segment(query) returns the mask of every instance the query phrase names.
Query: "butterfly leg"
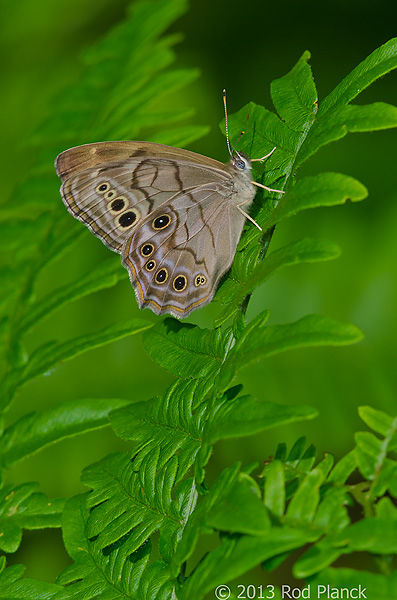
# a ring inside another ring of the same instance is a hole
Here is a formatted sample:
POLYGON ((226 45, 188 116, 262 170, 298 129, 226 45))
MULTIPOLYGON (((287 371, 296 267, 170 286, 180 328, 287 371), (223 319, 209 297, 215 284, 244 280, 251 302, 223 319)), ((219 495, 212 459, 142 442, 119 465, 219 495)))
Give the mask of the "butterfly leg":
POLYGON ((276 149, 276 147, 274 147, 268 154, 260 158, 255 159, 251 159, 251 162, 259 161, 261 162, 265 160, 271 156, 276 149))
POLYGON ((248 202, 248 200, 245 200, 245 201, 241 203, 236 206, 240 213, 246 218, 250 221, 261 231, 262 231, 262 229, 259 225, 251 216, 241 209, 241 206, 248 202))
POLYGON ((270 192, 275 192, 283 194, 285 193, 285 191, 274 189, 268 187, 264 185, 254 181, 251 181, 250 183, 257 186, 270 192))

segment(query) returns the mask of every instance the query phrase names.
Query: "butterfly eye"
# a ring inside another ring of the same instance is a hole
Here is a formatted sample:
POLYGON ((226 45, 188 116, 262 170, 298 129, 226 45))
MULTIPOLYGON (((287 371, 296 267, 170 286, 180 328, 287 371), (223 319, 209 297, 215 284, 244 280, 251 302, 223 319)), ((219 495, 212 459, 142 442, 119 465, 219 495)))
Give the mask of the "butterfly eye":
POLYGON ((141 255, 144 256, 149 256, 153 253, 154 249, 154 246, 151 244, 144 244, 141 248, 141 255))
POLYGON ((147 271, 151 271, 155 268, 156 264, 157 263, 153 260, 149 260, 145 265, 145 267, 147 271))
POLYGON ((165 283, 168 278, 168 273, 166 269, 165 268, 161 268, 157 273, 155 277, 155 281, 160 284, 161 284, 165 283))
POLYGON ((114 214, 118 213, 124 209, 128 203, 127 199, 123 196, 120 196, 115 199, 108 204, 108 210, 114 214))
POLYGON ((107 182, 103 183, 102 183, 96 186, 95 191, 101 194, 103 194, 109 190, 110 188, 110 184, 107 182))
POLYGON ((236 159, 234 162, 235 167, 241 170, 243 170, 245 167, 246 166, 244 161, 241 159, 236 159))
POLYGON ((162 215, 154 219, 154 220, 152 224, 153 229, 158 230, 160 230, 166 228, 169 224, 171 220, 169 216, 167 215, 162 215))
POLYGON ((174 279, 173 283, 173 287, 176 291, 180 292, 184 290, 186 288, 187 284, 187 278, 183 275, 179 275, 174 279))
POLYGON ((119 216, 117 220, 118 226, 124 229, 132 227, 139 216, 139 213, 135 210, 130 210, 126 212, 125 212, 119 216))

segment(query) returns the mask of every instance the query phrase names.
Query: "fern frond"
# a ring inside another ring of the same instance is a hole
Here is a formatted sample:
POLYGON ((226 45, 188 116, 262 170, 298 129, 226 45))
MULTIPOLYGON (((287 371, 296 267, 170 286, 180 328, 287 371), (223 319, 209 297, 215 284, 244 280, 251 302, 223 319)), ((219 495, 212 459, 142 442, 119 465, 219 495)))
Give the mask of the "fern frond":
POLYGON ((21 542, 22 536, 22 529, 40 529, 48 527, 60 527, 62 512, 65 501, 62 499, 55 499, 50 501, 44 494, 34 492, 39 485, 36 483, 25 483, 15 487, 7 486, 0 491, 0 549, 6 552, 12 553, 17 550, 21 542))
POLYGON ((59 585, 22 577, 25 567, 22 565, 15 565, 5 568, 5 557, 0 557, 0 598, 6 600, 19 600, 23 597, 23 600, 52 600, 57 592, 61 590, 59 585))
MULTIPOLYGON (((27 142, 33 146, 38 157, 37 165, 16 193, 17 203, 14 197, 3 206, 3 218, 12 220, 0 223, 0 239, 7 247, 10 266, 4 265, 0 277, 13 292, 0 307, 5 316, 1 348, 3 352, 3 408, 10 402, 18 387, 30 379, 53 368, 59 360, 67 360, 90 348, 118 339, 121 335, 112 333, 112 328, 69 342, 34 349, 29 357, 25 356, 21 364, 16 365, 13 357, 14 349, 18 347, 20 356, 27 353, 22 347, 25 335, 43 318, 77 299, 116 284, 125 274, 120 264, 112 262, 100 266, 85 279, 59 289, 54 289, 44 298, 35 299, 36 282, 41 271, 67 251, 86 233, 74 223, 65 210, 59 198, 58 181, 52 166, 55 156, 66 147, 96 140, 147 137, 143 130, 155 127, 164 142, 172 143, 177 137, 182 144, 204 135, 206 128, 191 126, 182 130, 174 125, 191 115, 191 111, 171 109, 166 113, 160 109, 167 95, 185 86, 199 75, 196 69, 168 69, 175 58, 172 47, 180 38, 174 35, 162 37, 163 33, 174 19, 187 9, 186 0, 143 0, 132 4, 126 19, 86 53, 84 58, 85 70, 80 81, 57 99, 53 117, 46 121, 27 142), (166 127, 173 126, 167 139, 166 127), (27 213, 31 219, 20 218, 27 213)), ((116 324, 113 331, 120 330, 125 326, 116 324)))

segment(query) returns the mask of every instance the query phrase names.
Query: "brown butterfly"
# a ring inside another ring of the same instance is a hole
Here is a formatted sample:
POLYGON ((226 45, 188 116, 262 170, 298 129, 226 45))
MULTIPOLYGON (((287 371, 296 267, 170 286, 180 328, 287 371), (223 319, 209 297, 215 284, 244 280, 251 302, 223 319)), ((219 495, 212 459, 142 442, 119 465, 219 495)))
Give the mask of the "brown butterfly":
POLYGON ((115 141, 87 144, 64 151, 56 158, 55 167, 62 182, 61 194, 68 211, 84 224, 112 250, 121 254, 122 262, 128 271, 140 308, 150 307, 156 314, 168 313, 178 318, 186 317, 193 311, 209 303, 213 298, 219 280, 231 266, 246 218, 256 223, 241 207, 249 208, 256 193, 255 186, 277 192, 252 180, 251 162, 268 158, 274 150, 260 159, 251 159, 239 152, 232 153, 227 135, 227 142, 231 160, 228 164, 185 150, 154 143, 134 141, 115 141))

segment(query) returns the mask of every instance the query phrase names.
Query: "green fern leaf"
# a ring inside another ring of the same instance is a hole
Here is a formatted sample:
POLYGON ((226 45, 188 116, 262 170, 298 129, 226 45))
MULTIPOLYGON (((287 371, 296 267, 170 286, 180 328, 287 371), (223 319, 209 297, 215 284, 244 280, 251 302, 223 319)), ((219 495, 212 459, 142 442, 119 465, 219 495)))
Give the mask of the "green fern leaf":
POLYGON ((217 300, 225 304, 233 303, 233 309, 224 311, 217 321, 218 326, 228 319, 234 313, 234 307, 242 302, 245 296, 252 292, 260 285, 281 268, 305 262, 313 262, 329 260, 335 258, 340 255, 340 250, 336 244, 323 240, 303 239, 297 242, 293 242, 282 248, 270 254, 265 261, 262 261, 249 273, 239 271, 242 265, 238 264, 224 284, 217 295, 217 300))
POLYGON ((306 346, 333 345, 343 345, 352 343, 362 339, 362 334, 359 329, 350 324, 343 324, 324 316, 318 315, 309 315, 293 323, 282 325, 265 326, 259 323, 263 315, 259 315, 255 321, 255 325, 247 329, 229 353, 227 367, 235 369, 261 357, 268 356, 294 348, 306 346))
POLYGON ((5 430, 0 440, 0 453, 2 466, 8 467, 51 444, 68 437, 109 425, 108 415, 113 410, 129 403, 125 400, 115 399, 96 399, 72 400, 53 409, 39 413, 31 413, 21 418, 5 430))
POLYGON ((360 411, 360 416, 362 416, 367 424, 374 427, 375 431, 380 431, 384 439, 380 439, 370 432, 358 432, 355 436, 357 446, 355 450, 355 456, 359 470, 366 479, 372 482, 371 493, 374 497, 383 495, 388 489, 392 495, 397 496, 397 485, 396 481, 397 473, 397 462, 391 452, 395 451, 397 436, 397 418, 393 418, 380 411, 373 410, 368 407, 362 407, 360 411))
POLYGON ((224 356, 226 340, 219 330, 204 330, 196 326, 180 323, 174 319, 168 318, 155 328, 146 334, 143 339, 146 351, 163 367, 180 378, 196 379, 212 377, 220 368, 224 356))
POLYGON ((195 399, 200 383, 188 381, 179 381, 171 386, 163 398, 155 398, 149 401, 133 403, 127 407, 114 411, 111 415, 112 426, 120 437, 138 442, 135 454, 134 466, 138 469, 143 469, 150 461, 158 463, 159 468, 163 468, 167 461, 177 454, 178 460, 178 467, 177 482, 181 479, 192 466, 203 442, 202 438, 207 410, 204 404, 194 410, 195 399))
POLYGON ((16 390, 30 380, 49 371, 57 366, 61 362, 67 361, 81 354, 94 348, 102 346, 111 342, 133 334, 139 333, 151 327, 153 324, 142 319, 133 319, 128 322, 120 324, 113 325, 97 333, 85 335, 61 344, 54 342, 47 343, 37 348, 28 361, 10 370, 3 383, 3 396, 1 403, 4 408, 11 401, 16 390))
POLYGON ((47 527, 60 527, 64 500, 60 499, 49 501, 45 495, 40 493, 35 493, 35 489, 38 487, 38 483, 26 483, 15 487, 9 486, 0 490, 0 549, 6 552, 15 552, 18 548, 21 542, 22 536, 22 529, 41 529, 47 527))
POLYGON ((97 291, 115 286, 120 280, 127 277, 127 272, 121 269, 118 259, 113 259, 105 261, 85 275, 81 277, 73 283, 69 283, 53 291, 46 297, 35 303, 31 306, 29 311, 22 320, 19 326, 19 333, 25 333, 36 325, 42 320, 46 318, 56 311, 74 301, 97 291))
POLYGON ((114 546, 112 551, 103 552, 95 539, 90 539, 87 530, 87 521, 89 517, 89 512, 85 504, 86 496, 78 496, 73 498, 67 503, 64 515, 65 522, 64 535, 66 548, 75 562, 59 576, 58 583, 67 587, 55 596, 54 600, 92 600, 98 596, 112 600, 119 600, 120 596, 134 600, 165 600, 169 598, 174 586, 174 581, 171 576, 167 565, 164 561, 158 560, 149 565, 151 546, 150 541, 133 553, 129 553, 122 541, 114 546))
POLYGON ((22 577, 25 567, 22 565, 15 565, 5 568, 5 557, 0 557, 0 600, 51 600, 60 589, 60 587, 54 584, 22 577))
POLYGON ((207 428, 208 442, 213 443, 221 439, 225 439, 233 437, 241 437, 258 433, 267 429, 304 419, 311 419, 317 417, 317 412, 310 407, 302 405, 298 406, 288 406, 280 405, 259 399, 255 399, 250 396, 238 396, 232 400, 225 400, 222 404, 220 403, 212 422, 207 428))
POLYGON ((44 298, 34 299, 37 276, 52 262, 64 254, 87 233, 72 220, 63 207, 58 192, 59 183, 52 166, 54 158, 65 147, 100 139, 116 139, 120 136, 129 139, 149 138, 144 128, 155 128, 160 141, 167 143, 187 143, 203 135, 206 129, 199 126, 183 128, 177 125, 191 114, 190 110, 172 108, 164 112, 163 100, 169 94, 182 88, 198 76, 196 69, 168 69, 175 57, 172 47, 181 37, 175 35, 160 37, 172 21, 188 9, 186 0, 145 0, 133 4, 126 19, 84 55, 85 72, 81 80, 57 99, 53 117, 43 124, 28 141, 37 156, 37 164, 9 202, 4 204, 3 217, 12 221, 0 223, 0 244, 6 245, 10 264, 19 273, 17 278, 12 276, 7 266, 0 276, 13 291, 1 307, 6 317, 3 322, 4 335, 0 344, 4 357, 3 406, 9 404, 16 390, 27 381, 54 368, 59 361, 69 360, 92 347, 109 343, 146 327, 144 323, 118 324, 94 334, 64 343, 58 342, 37 348, 28 357, 23 347, 24 336, 43 318, 79 298, 114 285, 126 275, 120 266, 110 262, 95 269, 84 280, 53 290, 44 298), (37 217, 31 220, 20 217, 26 213, 37 217), (168 139, 165 129, 172 126, 168 139))
MULTIPOLYGON (((267 245, 272 233, 271 228, 282 219, 303 209, 344 203, 348 198, 354 201, 366 198, 367 192, 364 186, 352 178, 337 173, 324 173, 303 179, 295 183, 292 179, 297 168, 323 145, 344 136, 349 131, 368 131, 397 126, 397 108, 383 103, 366 106, 352 106, 348 103, 379 76, 397 67, 397 37, 378 49, 364 61, 318 106, 317 95, 308 61, 311 56, 307 51, 288 74, 272 83, 271 89, 273 102, 280 118, 260 106, 251 103, 242 108, 237 114, 230 116, 229 128, 231 137, 237 137, 241 131, 245 132, 240 143, 242 150, 252 157, 261 157, 275 146, 277 150, 268 160, 262 181, 272 187, 279 187, 283 184, 288 191, 280 200, 268 199, 269 193, 265 194, 266 200, 253 216, 261 227, 269 232, 261 243, 267 245)), ((263 256, 256 251, 260 234, 257 229, 250 226, 241 239, 236 257, 231 270, 231 279, 245 283, 263 256), (240 277, 245 270, 246 276, 240 277)), ((237 297, 221 318, 219 324, 238 309, 237 297)), ((221 287, 220 300, 223 301, 229 290, 227 286, 224 292, 221 287)))
POLYGON ((300 547, 312 539, 313 535, 285 527, 281 529, 277 528, 272 529, 262 536, 244 536, 224 538, 222 544, 205 556, 187 581, 177 589, 177 596, 179 600, 187 600, 193 597, 199 600, 219 585, 238 577, 258 564, 272 556, 300 547))
POLYGON ((377 600, 393 600, 395 596, 395 592, 397 585, 397 573, 395 572, 389 576, 382 574, 368 572, 361 569, 359 570, 344 568, 328 568, 321 573, 309 579, 310 584, 313 590, 326 594, 329 586, 330 591, 345 588, 352 590, 356 596, 361 589, 367 598, 373 598, 377 600))

